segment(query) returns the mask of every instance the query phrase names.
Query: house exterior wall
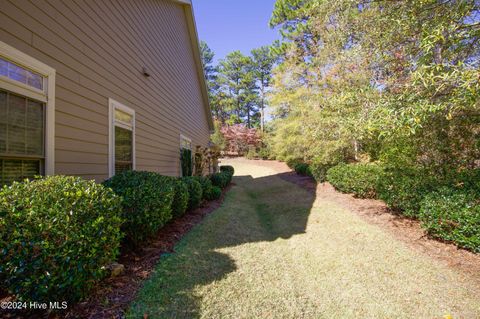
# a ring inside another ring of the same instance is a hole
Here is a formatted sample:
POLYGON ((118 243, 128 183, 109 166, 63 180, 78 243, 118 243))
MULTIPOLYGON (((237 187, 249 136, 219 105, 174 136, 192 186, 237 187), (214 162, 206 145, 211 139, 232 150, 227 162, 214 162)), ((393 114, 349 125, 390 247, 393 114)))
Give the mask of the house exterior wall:
POLYGON ((177 2, 165 0, 72 0, 68 1, 50 0, 0 0, 0 40, 5 43, 42 62, 56 70, 55 103, 55 174, 76 175, 99 181, 108 178, 109 144, 109 97, 135 110, 136 124, 136 169, 153 171, 168 175, 180 175, 179 156, 180 134, 190 138, 193 145, 204 145, 208 143, 210 129, 202 89, 188 27, 185 8, 177 2), (141 70, 145 67, 150 76, 146 78, 141 70))

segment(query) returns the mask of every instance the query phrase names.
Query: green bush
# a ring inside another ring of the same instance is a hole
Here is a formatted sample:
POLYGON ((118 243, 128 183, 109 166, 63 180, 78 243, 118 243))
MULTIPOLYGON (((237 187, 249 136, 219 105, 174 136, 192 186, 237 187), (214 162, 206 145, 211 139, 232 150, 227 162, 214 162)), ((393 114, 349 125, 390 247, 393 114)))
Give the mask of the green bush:
POLYGON ((172 217, 172 204, 175 193, 175 181, 170 177, 162 176, 154 172, 134 171, 126 171, 116 175, 104 182, 104 185, 111 188, 118 195, 122 197, 123 215, 125 222, 122 229, 125 232, 128 243, 136 245, 156 234, 158 230, 168 222, 172 217))
POLYGON ((394 209, 402 210, 404 215, 411 217, 416 217, 419 213, 421 202, 427 194, 437 189, 439 185, 439 181, 426 171, 418 168, 407 168, 387 168, 379 180, 376 188, 378 197, 386 202, 388 206, 394 209))
POLYGON ((318 183, 322 183, 326 181, 327 177, 327 170, 334 166, 333 164, 326 164, 315 162, 314 162, 309 165, 311 175, 318 183))
POLYGON ((375 198, 377 194, 376 192, 376 188, 378 181, 382 176, 382 170, 381 166, 372 163, 348 164, 342 163, 327 170, 327 179, 335 188, 344 193, 352 193, 356 196, 362 198, 375 198))
POLYGON ((20 183, 15 183, 0 190, 0 274, 3 286, 20 300, 29 301, 41 301, 56 300, 75 301, 84 297, 97 281, 103 277, 105 266, 113 262, 117 256, 121 238, 121 199, 110 190, 92 181, 88 181, 75 177, 56 176, 20 183))
POLYGON ((220 187, 216 186, 212 186, 208 191, 205 196, 206 199, 210 201, 211 200, 215 200, 220 198, 222 194, 222 191, 220 187))
POLYGON ((438 191, 427 195, 421 203, 420 218, 422 225, 432 236, 446 240, 455 242, 458 246, 480 253, 480 201, 479 194, 474 192, 449 188, 443 188, 438 191))
POLYGON ((230 173, 230 175, 234 176, 234 167, 229 165, 222 165, 224 166, 220 166, 220 172, 226 172, 230 173))
POLYGON ((296 167, 294 166, 303 162, 303 160, 301 159, 292 157, 288 157, 285 161, 285 162, 289 168, 293 169, 296 167))
POLYGON ((175 192, 172 204, 172 213, 174 217, 182 216, 186 211, 188 206, 189 198, 189 194, 188 187, 186 183, 180 179, 176 179, 178 180, 175 180, 175 192))
POLYGON ((296 165, 295 163, 294 169, 297 174, 302 175, 308 176, 312 176, 312 173, 310 167, 307 163, 297 163, 296 165))
POLYGON ((189 195, 188 209, 193 209, 197 208, 200 204, 202 200, 203 196, 203 192, 202 187, 199 181, 194 177, 185 177, 181 179, 186 183, 188 187, 189 195))
POLYGON ((210 179, 213 185, 219 187, 223 189, 224 188, 231 182, 232 176, 229 172, 225 171, 224 172, 216 173, 210 175, 210 179))
POLYGON ((206 197, 208 192, 210 192, 210 190, 213 186, 211 181, 208 177, 202 176, 198 176, 194 177, 200 184, 202 188, 202 199, 207 199, 206 197))

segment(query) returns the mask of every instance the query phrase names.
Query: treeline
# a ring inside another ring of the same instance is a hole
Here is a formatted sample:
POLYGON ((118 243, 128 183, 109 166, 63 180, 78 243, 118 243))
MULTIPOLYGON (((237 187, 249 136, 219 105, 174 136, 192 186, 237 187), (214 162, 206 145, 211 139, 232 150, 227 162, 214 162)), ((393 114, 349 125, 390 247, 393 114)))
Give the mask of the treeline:
POLYGON ((272 75, 272 69, 278 58, 278 54, 269 46, 265 46, 252 50, 249 56, 244 55, 239 51, 235 51, 229 54, 216 65, 213 64, 214 52, 210 49, 206 43, 201 41, 201 50, 205 73, 209 90, 210 104, 214 118, 223 126, 228 125, 243 124, 249 128, 263 128, 265 120, 265 109, 267 106, 267 93, 270 86, 272 75))
POLYGON ((277 0, 270 25, 279 28, 283 37, 282 60, 275 69, 269 99, 274 119, 269 123, 267 143, 271 157, 287 161, 311 173, 323 182, 330 168, 341 165, 338 169, 330 170, 330 176, 339 189, 358 189, 362 185, 371 185, 364 193, 375 194, 392 207, 410 216, 420 217, 431 234, 453 241, 464 247, 480 252, 480 28, 480 1, 466 0, 439 1, 327 0, 277 0), (299 161, 309 166, 298 166, 299 161))

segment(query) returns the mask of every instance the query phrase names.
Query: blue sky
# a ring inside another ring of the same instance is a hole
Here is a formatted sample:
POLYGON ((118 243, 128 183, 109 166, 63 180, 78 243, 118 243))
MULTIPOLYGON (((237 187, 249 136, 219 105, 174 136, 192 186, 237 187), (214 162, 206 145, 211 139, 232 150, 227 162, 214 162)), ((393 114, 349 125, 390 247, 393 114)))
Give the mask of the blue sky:
POLYGON ((278 32, 269 28, 268 23, 274 6, 275 0, 193 0, 194 11, 200 40, 206 41, 210 47, 215 53, 215 61, 224 57, 229 53, 235 50, 239 50, 246 55, 253 49, 265 45, 269 45, 276 39, 280 38, 278 32))

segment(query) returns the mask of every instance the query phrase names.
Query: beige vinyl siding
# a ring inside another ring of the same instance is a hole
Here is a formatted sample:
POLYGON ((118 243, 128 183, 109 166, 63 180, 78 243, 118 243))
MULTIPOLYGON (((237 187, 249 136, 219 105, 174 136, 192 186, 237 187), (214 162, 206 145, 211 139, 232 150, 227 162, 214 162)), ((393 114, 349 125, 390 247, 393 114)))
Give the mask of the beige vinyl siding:
POLYGON ((151 170, 170 175, 179 175, 179 134, 192 138, 193 145, 204 145, 208 142, 209 128, 184 9, 180 4, 166 0, 85 0, 56 1, 52 0, 1 0, 0 23, 0 40, 56 69, 56 173, 77 175, 102 180, 108 177, 108 99, 113 98, 136 111, 136 169, 151 170), (151 76, 147 78, 140 73, 145 66, 151 76))

